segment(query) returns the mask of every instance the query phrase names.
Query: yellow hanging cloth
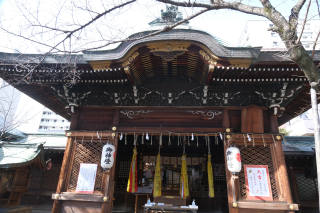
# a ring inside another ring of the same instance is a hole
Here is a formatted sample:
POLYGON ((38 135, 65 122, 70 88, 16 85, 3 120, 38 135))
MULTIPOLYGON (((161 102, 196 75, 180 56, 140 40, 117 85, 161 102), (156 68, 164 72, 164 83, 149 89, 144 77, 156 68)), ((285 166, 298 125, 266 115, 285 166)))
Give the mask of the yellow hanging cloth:
POLYGON ((209 191, 208 191, 210 199, 211 198, 215 197, 214 196, 214 185, 213 174, 211 160, 211 156, 209 153, 208 155, 207 169, 208 175, 209 191))
POLYGON ((156 161, 156 165, 154 179, 153 197, 161 196, 161 178, 160 161, 160 154, 158 154, 157 157, 156 161))
POLYGON ((127 192, 129 192, 133 193, 137 191, 137 151, 134 147, 133 152, 132 160, 131 164, 129 176, 127 187, 127 192))
POLYGON ((183 155, 182 158, 181 172, 180 181, 180 193, 181 197, 188 197, 189 195, 188 177, 187 170, 186 159, 186 155, 183 155))

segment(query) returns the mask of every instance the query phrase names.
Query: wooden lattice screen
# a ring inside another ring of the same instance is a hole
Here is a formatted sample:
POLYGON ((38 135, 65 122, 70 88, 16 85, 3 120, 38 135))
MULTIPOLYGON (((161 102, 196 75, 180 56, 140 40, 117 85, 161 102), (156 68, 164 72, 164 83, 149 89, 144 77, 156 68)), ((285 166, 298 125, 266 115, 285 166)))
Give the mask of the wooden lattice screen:
MULTIPOLYGON (((242 168, 244 164, 245 165, 268 165, 271 188, 273 196, 273 198, 278 198, 278 194, 277 190, 275 177, 272 159, 271 153, 270 146, 257 145, 255 146, 250 146, 246 147, 242 146, 240 149, 242 164, 242 168)), ((240 192, 242 197, 246 197, 246 189, 245 178, 244 169, 243 167, 239 175, 240 187, 240 192)))
POLYGON ((94 191, 101 191, 102 179, 103 173, 103 169, 101 166, 101 159, 102 149, 106 142, 100 142, 92 141, 94 142, 86 141, 82 141, 84 142, 79 141, 76 145, 76 150, 72 167, 68 190, 74 190, 76 189, 79 172, 81 162, 82 163, 87 163, 98 164, 96 178, 94 191))
POLYGON ((318 199, 317 183, 317 179, 305 178, 305 174, 303 173, 295 173, 296 181, 299 195, 300 201, 317 201, 318 199))
POLYGON ((36 169, 34 168, 30 170, 31 177, 30 184, 28 189, 29 191, 36 190, 41 190, 54 191, 56 190, 59 178, 59 176, 61 168, 61 164, 52 164, 52 166, 50 170, 46 170, 36 169))

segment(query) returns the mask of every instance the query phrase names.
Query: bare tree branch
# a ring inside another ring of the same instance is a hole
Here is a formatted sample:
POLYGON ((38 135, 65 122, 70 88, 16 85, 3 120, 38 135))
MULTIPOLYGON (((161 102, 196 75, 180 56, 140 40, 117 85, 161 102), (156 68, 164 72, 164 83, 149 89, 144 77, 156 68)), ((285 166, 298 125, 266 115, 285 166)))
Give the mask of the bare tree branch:
POLYGON ((296 44, 299 44, 300 42, 300 40, 302 36, 306 22, 309 10, 311 4, 311 0, 309 0, 308 7, 307 5, 307 10, 305 15, 304 22, 303 23, 301 32, 296 42, 296 44))
POLYGON ((313 46, 312 54, 311 57, 310 55, 311 59, 313 59, 315 53, 316 45, 317 47, 317 42, 319 38, 320 34, 320 29, 317 35, 316 39, 313 46))

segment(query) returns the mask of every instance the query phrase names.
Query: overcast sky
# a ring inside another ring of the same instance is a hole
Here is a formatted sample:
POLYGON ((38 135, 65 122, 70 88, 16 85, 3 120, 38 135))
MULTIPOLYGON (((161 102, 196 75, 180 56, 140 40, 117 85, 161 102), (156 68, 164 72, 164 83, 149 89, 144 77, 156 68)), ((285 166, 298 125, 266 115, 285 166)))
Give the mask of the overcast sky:
MULTIPOLYGON (((100 29, 100 33, 94 33, 94 30, 88 30, 85 35, 82 34, 82 38, 86 38, 88 40, 73 41, 73 46, 84 44, 80 42, 88 42, 89 38, 96 40, 100 37, 96 35, 103 32, 106 37, 114 39, 126 37, 133 33, 138 32, 147 28, 149 22, 160 16, 161 9, 165 9, 165 5, 152 0, 139 0, 138 2, 126 7, 116 14, 112 14, 106 18, 108 24, 95 25, 95 27, 100 29)), ((201 15, 190 22, 191 26, 202 29, 232 44, 237 44, 237 43, 247 21, 250 20, 266 20, 265 18, 246 14, 229 10, 220 10, 218 11, 211 11, 201 15)), ((24 15, 30 16, 39 15, 39 20, 46 23, 53 20, 61 5, 67 5, 64 0, 40 0, 41 4, 37 4, 38 0, 20 0, 27 5, 29 14, 21 13, 14 5, 15 0, 0 0, 1 20, 1 24, 11 30, 15 30, 22 29, 21 33, 28 32, 23 27, 27 24, 24 15), (35 11, 41 11, 37 15, 35 11), (36 10, 38 5, 39 10, 36 10)), ((0 31, 0 36, 1 42, 0 47, 0 51, 5 52, 12 52, 16 49, 24 53, 39 53, 46 49, 44 46, 32 44, 24 39, 19 39, 0 31)), ((270 2, 285 16, 289 16, 291 9, 298 0, 274 0, 270 2)), ((61 37, 46 34, 39 39, 48 43, 57 43, 61 37)), ((80 22, 88 19, 87 12, 82 12, 78 11, 72 15, 80 22)), ((92 3, 94 10, 101 11, 100 3, 112 0, 86 0, 92 3)), ((65 10, 61 12, 60 21, 61 22, 71 19, 70 10, 65 10)), ((315 0, 313 0, 309 17, 313 17, 317 12, 317 8, 315 0)), ((243 0, 242 3, 259 6, 262 6, 258 0, 243 0)), ((179 8, 186 17, 196 11, 191 9, 179 8)), ((300 18, 303 18, 306 10, 306 5, 302 10, 300 18)), ((206 0, 201 1, 206 3, 206 0)), ((313 18, 320 18, 316 16, 313 18)))

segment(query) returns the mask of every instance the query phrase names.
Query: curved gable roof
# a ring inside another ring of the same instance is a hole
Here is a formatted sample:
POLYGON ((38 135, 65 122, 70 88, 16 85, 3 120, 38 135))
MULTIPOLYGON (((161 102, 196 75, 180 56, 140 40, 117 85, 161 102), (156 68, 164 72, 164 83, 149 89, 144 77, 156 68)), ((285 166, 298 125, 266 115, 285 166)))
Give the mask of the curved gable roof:
MULTIPOLYGON (((181 41, 191 41, 199 43, 204 45, 215 55, 222 58, 258 58, 260 51, 262 47, 257 47, 253 48, 249 47, 244 48, 242 47, 227 47, 222 45, 213 37, 207 33, 202 31, 187 29, 175 29, 168 32, 153 36, 142 39, 131 41, 123 42, 116 48, 111 50, 99 51, 89 51, 83 52, 83 56, 84 60, 88 61, 111 60, 118 60, 124 57, 129 50, 136 46, 150 42, 159 41, 170 41, 174 40, 181 41)), ((147 32, 137 33, 129 37, 128 39, 132 39, 144 36, 153 31, 149 31, 147 32)))

